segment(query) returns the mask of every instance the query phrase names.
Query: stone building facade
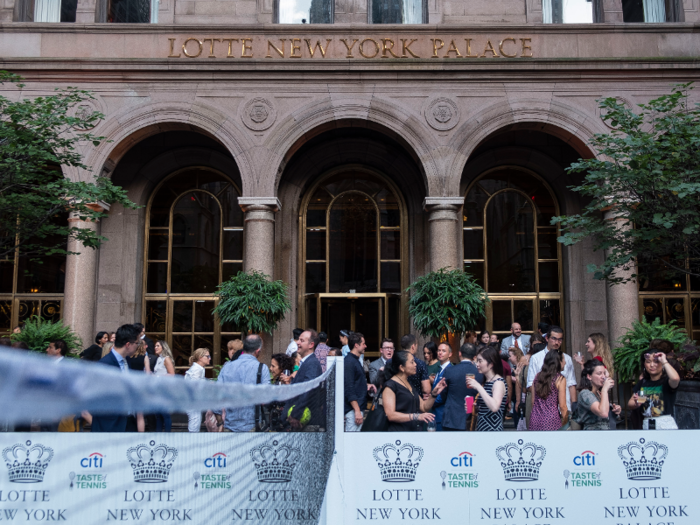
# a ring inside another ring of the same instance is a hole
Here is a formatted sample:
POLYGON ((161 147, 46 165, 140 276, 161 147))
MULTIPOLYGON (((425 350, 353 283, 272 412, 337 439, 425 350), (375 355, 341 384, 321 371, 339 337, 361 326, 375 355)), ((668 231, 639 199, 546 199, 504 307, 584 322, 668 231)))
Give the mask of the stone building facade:
MULTIPOLYGON (((417 277, 440 267, 467 268, 484 284, 492 300, 483 326, 504 335, 514 320, 531 332, 540 320, 559 323, 566 328, 568 349, 581 350, 590 332, 603 332, 613 339, 643 314, 679 319, 700 338, 700 286, 690 281, 607 287, 587 274, 586 265, 602 260, 589 243, 567 248, 558 245, 550 216, 579 212, 582 201, 567 188, 577 181, 564 171, 575 159, 596 156, 588 143, 593 134, 608 132, 595 99, 614 96, 632 106, 669 91, 673 84, 700 78, 700 0, 560 2, 548 0, 435 0, 389 4, 359 0, 314 1, 302 9, 283 0, 163 0, 159 2, 6 0, 0 7, 0 67, 21 74, 27 81, 21 92, 7 85, 1 87, 7 97, 32 97, 66 85, 91 90, 95 97, 78 110, 103 112, 104 118, 92 132, 108 138, 97 147, 84 145, 85 164, 125 188, 140 208, 128 211, 114 205, 100 224, 83 224, 110 239, 97 251, 85 250, 56 263, 53 275, 26 286, 16 268, 13 285, 0 290, 6 328, 47 307, 73 325, 87 343, 99 329, 110 331, 125 322, 143 321, 151 335, 169 341, 181 366, 193 348, 211 346, 218 364, 227 339, 238 337, 235 327, 219 326, 211 314, 215 285, 241 269, 256 269, 289 283, 293 309, 265 347, 268 354, 285 350, 295 325, 327 330, 335 344, 340 327, 364 331, 373 351, 382 336, 396 338, 411 329, 405 289, 417 277), (303 22, 329 21, 333 23, 280 23, 308 13, 303 22)), ((90 174, 66 169, 65 176, 87 181, 90 174)))

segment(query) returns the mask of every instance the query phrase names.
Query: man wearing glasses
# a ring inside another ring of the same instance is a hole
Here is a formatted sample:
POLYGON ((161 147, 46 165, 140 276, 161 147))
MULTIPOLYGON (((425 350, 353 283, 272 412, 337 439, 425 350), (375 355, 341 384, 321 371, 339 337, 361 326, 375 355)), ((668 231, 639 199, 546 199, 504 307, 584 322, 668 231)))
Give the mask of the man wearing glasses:
POLYGON ((386 338, 382 340, 380 350, 380 358, 369 364, 369 375, 370 383, 376 385, 380 376, 380 372, 382 372, 387 362, 391 360, 394 352, 394 342, 390 339, 386 338))
MULTIPOLYGON (((559 351, 564 339, 563 329, 557 326, 551 326, 547 335, 547 347, 530 358, 527 381, 527 388, 530 389, 533 385, 536 375, 541 371, 546 353, 550 351, 559 351)), ((577 400, 576 382, 573 363, 572 359, 568 354, 564 354, 565 364, 562 374, 566 380, 567 405, 570 415, 572 411, 572 405, 575 408, 577 400)), ((534 392, 531 391, 532 398, 534 401, 534 392)))
MULTIPOLYGON (((130 373, 126 359, 134 355, 139 347, 141 331, 138 327, 128 324, 117 328, 115 343, 110 353, 100 360, 99 363, 109 366, 117 367, 121 369, 122 373, 130 373)), ((136 418, 134 414, 117 414, 115 415, 93 415, 91 432, 137 432, 136 418)))

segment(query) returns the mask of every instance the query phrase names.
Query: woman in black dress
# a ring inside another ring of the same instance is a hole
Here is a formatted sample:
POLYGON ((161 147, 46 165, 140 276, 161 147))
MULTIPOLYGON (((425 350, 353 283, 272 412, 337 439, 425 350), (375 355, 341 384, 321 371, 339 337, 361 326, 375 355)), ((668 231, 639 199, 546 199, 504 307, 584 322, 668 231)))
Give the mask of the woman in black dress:
POLYGON ((434 388, 427 400, 421 399, 420 394, 411 387, 408 378, 416 373, 417 366, 412 354, 405 351, 395 352, 391 360, 391 368, 390 372, 392 376, 384 385, 382 397, 382 402, 389 424, 388 431, 414 431, 421 430, 423 424, 434 421, 435 415, 429 412, 434 403, 435 399, 446 386, 444 378, 434 388))

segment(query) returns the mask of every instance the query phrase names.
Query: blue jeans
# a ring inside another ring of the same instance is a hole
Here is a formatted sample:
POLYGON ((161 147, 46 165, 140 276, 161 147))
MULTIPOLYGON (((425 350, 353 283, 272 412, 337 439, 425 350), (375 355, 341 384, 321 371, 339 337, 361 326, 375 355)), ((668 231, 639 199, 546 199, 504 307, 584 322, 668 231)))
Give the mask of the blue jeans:
POLYGON ((156 432, 171 432, 172 420, 170 414, 155 414, 156 424, 156 432))

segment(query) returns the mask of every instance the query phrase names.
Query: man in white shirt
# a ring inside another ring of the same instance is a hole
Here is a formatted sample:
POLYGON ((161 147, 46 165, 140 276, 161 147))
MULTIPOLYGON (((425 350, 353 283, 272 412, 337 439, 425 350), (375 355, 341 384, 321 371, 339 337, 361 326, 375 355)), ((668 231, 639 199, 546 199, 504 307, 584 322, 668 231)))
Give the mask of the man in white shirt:
POLYGON ((520 323, 513 323, 511 326, 511 336, 504 338, 501 344, 500 350, 502 359, 508 360, 508 351, 510 347, 515 347, 520 349, 525 354, 529 351, 531 335, 522 334, 522 329, 520 323))
MULTIPOLYGON (((547 347, 530 358, 528 370, 527 385, 534 403, 534 388, 533 384, 536 376, 541 370, 544 362, 545 355, 550 351, 559 351, 562 344, 564 335, 562 328, 553 325, 548 332, 547 343, 547 347)), ((577 401, 577 393, 576 388, 577 382, 575 378, 573 361, 568 354, 564 354, 565 364, 562 374, 566 380, 567 406, 570 414, 573 406, 577 401)))
POLYGON ((293 331, 293 337, 286 350, 286 355, 291 357, 294 353, 298 351, 298 341, 300 336, 303 332, 303 330, 299 328, 295 328, 293 331))
POLYGON ((393 357, 394 349, 394 342, 390 339, 386 338, 382 340, 380 350, 380 358, 369 364, 369 378, 371 384, 376 384, 380 376, 380 373, 384 368, 387 362, 393 357))

